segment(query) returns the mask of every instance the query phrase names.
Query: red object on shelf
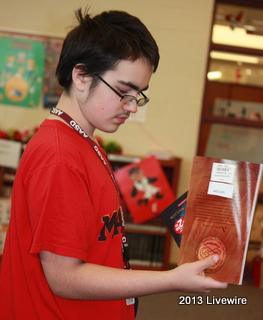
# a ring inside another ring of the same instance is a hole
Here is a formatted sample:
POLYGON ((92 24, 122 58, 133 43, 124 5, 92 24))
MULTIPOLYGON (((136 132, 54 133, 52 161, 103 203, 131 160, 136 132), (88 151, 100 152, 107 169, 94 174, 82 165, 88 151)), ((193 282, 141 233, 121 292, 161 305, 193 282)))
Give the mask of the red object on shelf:
POLYGON ((158 160, 154 156, 150 156, 138 162, 128 164, 115 171, 115 176, 125 203, 131 215, 133 220, 137 225, 159 216, 162 211, 175 200, 175 196, 167 178, 158 160))

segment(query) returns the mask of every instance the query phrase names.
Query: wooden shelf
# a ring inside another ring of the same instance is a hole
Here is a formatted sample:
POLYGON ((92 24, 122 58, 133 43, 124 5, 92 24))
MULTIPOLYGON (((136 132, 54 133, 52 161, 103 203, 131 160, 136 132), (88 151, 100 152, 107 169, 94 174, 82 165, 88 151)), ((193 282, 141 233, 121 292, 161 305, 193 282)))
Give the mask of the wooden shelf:
POLYGON ((203 114, 202 120, 203 122, 212 123, 217 123, 231 125, 246 127, 262 128, 263 130, 263 121, 255 121, 244 119, 237 118, 231 117, 224 117, 216 116, 209 114, 205 114, 204 116, 203 114))
POLYGON ((239 47, 227 45, 212 43, 211 42, 210 50, 217 51, 229 52, 233 53, 249 55, 262 56, 263 52, 263 50, 259 49, 248 48, 244 47, 239 47))

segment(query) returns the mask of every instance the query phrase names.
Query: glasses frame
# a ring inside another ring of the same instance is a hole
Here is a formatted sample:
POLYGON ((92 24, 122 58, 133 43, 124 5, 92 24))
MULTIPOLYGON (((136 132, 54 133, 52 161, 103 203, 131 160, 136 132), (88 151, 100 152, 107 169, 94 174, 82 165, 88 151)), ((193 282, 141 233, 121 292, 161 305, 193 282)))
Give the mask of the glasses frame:
POLYGON ((96 73, 96 77, 109 87, 111 90, 121 98, 120 101, 121 102, 124 98, 129 97, 131 98, 129 102, 124 104, 129 104, 129 105, 135 102, 137 102, 136 103, 138 107, 142 107, 144 106, 150 101, 148 97, 141 92, 140 93, 143 97, 144 98, 136 99, 136 97, 132 95, 123 95, 121 94, 108 83, 101 77, 97 74, 96 73))

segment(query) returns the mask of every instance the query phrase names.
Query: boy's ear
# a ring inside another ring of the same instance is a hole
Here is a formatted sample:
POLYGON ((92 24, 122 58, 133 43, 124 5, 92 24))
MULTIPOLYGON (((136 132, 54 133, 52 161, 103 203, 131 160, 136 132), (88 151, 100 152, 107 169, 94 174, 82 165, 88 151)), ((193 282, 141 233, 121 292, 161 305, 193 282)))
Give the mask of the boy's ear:
POLYGON ((79 69, 77 64, 73 69, 72 72, 72 80, 77 90, 82 92, 88 89, 89 88, 88 84, 91 80, 91 78, 89 76, 85 75, 82 74, 82 71, 80 67, 79 69))

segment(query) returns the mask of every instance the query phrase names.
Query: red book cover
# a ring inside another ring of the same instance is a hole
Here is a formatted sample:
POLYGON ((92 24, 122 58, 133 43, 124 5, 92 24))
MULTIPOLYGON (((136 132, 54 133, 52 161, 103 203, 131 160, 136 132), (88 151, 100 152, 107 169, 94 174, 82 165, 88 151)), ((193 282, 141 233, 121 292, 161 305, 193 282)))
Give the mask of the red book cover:
POLYGON ((261 176, 262 170, 262 164, 196 156, 193 160, 190 178, 184 225, 180 250, 179 260, 178 265, 185 263, 203 259, 213 254, 218 254, 220 258, 219 262, 214 266, 206 270, 205 273, 216 280, 234 284, 242 284, 244 270, 248 245, 261 176))
POLYGON ((135 223, 140 224, 160 215, 161 211, 163 210, 175 200, 175 197, 171 187, 159 162, 154 156, 150 156, 141 160, 141 161, 127 165, 115 171, 115 177, 120 189, 121 194, 128 209, 135 223))

